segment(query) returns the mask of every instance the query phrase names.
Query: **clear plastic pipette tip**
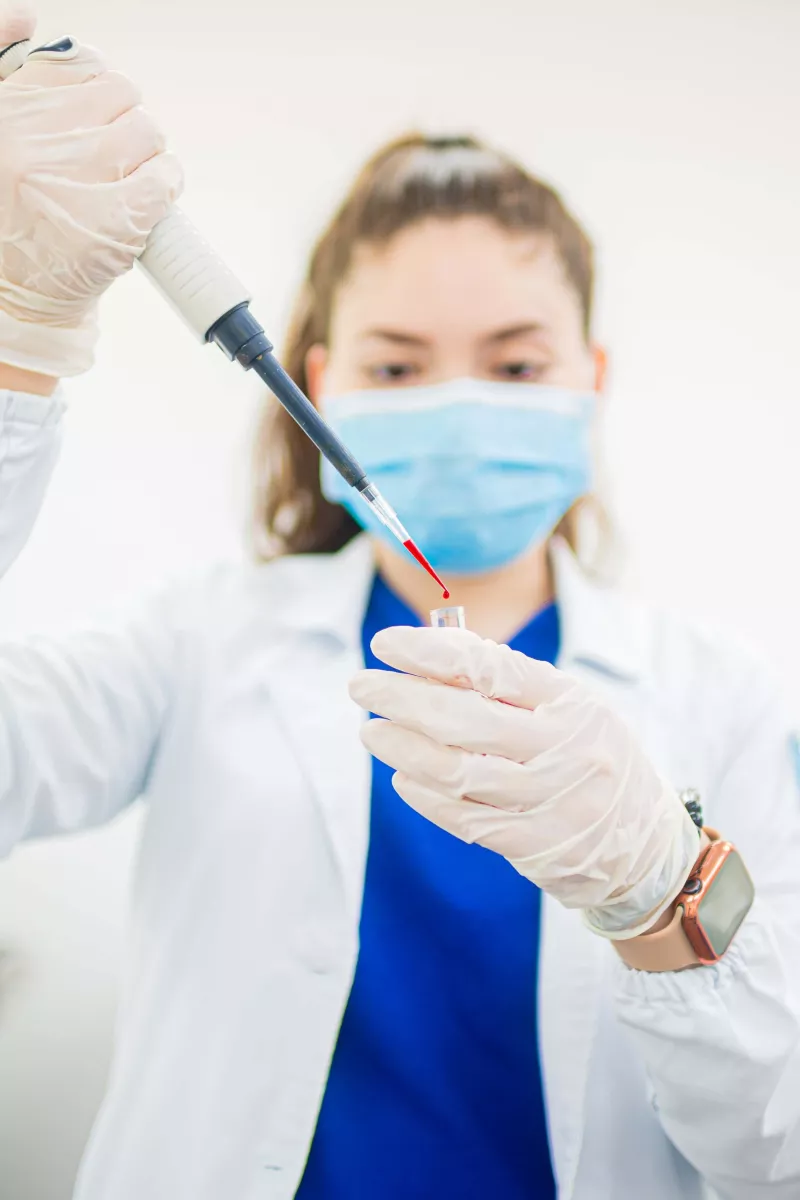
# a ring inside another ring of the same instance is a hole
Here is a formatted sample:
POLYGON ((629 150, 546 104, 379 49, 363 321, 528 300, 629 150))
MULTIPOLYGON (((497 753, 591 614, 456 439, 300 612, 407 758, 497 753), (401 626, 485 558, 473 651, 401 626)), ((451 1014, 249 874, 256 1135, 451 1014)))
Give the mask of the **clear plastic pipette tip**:
POLYGON ((410 542, 410 535, 400 521, 392 507, 385 500, 373 484, 370 484, 359 493, 384 526, 403 544, 410 542))

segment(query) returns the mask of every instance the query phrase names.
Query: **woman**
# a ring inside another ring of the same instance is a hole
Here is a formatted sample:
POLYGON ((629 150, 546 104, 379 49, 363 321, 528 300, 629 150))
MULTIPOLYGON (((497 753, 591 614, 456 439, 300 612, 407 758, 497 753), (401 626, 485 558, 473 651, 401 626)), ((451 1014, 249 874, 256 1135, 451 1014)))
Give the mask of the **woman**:
MULTIPOLYGON (((259 444, 259 525, 270 559, 148 603, 130 627, 4 647, 0 661, 0 833, 3 845, 103 822, 143 793, 149 808, 135 882, 132 958, 110 1086, 76 1187, 81 1200, 359 1197, 700 1197, 705 1179, 727 1197, 797 1196, 800 1185, 796 869, 800 829, 785 726, 760 671, 702 638, 599 587, 584 566, 592 433, 604 364, 590 340, 592 257, 589 242, 553 192, 500 155, 467 139, 409 138, 384 149, 366 167, 314 253, 284 361, 364 461, 465 605, 472 633, 417 629, 438 597, 423 574, 375 531, 356 537, 365 518, 282 411, 270 410, 259 444), (729 931, 708 966, 693 960, 675 900, 707 847, 674 789, 699 788, 709 822, 740 848, 758 895, 711 893, 729 931), (363 727, 354 698, 384 719, 363 727)), ((16 553, 47 483, 61 410, 54 377, 84 370, 92 357, 94 300, 130 264, 177 193, 175 168, 131 87, 84 49, 66 63, 44 53, 0 86, 0 185, 9 200, 0 263, 0 355, 6 453, 0 471, 5 559, 16 553)))

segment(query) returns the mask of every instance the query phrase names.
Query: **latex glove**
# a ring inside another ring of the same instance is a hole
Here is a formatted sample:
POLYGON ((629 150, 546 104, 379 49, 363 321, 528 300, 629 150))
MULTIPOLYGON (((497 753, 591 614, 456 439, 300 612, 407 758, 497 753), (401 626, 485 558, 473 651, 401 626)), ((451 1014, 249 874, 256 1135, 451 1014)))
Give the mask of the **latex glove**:
MULTIPOLYGON (((47 376, 71 376, 89 369, 97 336, 96 301, 113 280, 129 270, 155 224, 171 209, 181 190, 181 171, 175 158, 164 151, 164 137, 153 120, 141 107, 139 90, 126 76, 109 70, 96 50, 74 44, 74 56, 53 53, 34 56, 0 85, 0 361, 47 376)), ((0 45, 33 35, 34 20, 17 6, 0 10, 0 45)))
POLYGON ((350 694, 363 708, 386 719, 366 723, 361 737, 370 751, 397 771, 393 782, 398 793, 416 811, 463 840, 478 843, 505 856, 518 871, 570 908, 581 908, 594 931, 612 937, 633 937, 651 925, 679 893, 698 855, 699 833, 675 792, 656 772, 625 723, 591 691, 555 668, 460 629, 394 628, 377 633, 371 645, 377 657, 408 675, 365 669, 351 681, 350 694))

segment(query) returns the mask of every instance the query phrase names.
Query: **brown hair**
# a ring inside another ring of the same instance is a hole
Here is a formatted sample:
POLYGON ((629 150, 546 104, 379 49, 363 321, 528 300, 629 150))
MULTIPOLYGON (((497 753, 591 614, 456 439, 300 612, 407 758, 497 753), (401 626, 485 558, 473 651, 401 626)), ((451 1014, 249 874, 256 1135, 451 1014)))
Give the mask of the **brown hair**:
MULTIPOLYGON (((315 245, 290 322, 281 362, 294 381, 307 393, 306 358, 310 347, 327 342, 335 294, 351 266, 355 250, 363 244, 383 245, 400 231, 427 217, 454 218, 467 215, 487 215, 506 230, 543 232, 550 236, 581 305, 585 332, 588 338, 592 313, 594 269, 592 243, 555 191, 507 156, 471 137, 431 138, 412 133, 387 144, 364 164, 346 198, 315 245)), ((360 529, 345 509, 326 500, 320 488, 319 451, 272 396, 267 397, 255 440, 254 530, 258 557, 266 558, 288 553, 320 553, 340 550, 360 529)), ((578 550, 578 521, 585 502, 578 502, 563 519, 558 531, 578 550)))

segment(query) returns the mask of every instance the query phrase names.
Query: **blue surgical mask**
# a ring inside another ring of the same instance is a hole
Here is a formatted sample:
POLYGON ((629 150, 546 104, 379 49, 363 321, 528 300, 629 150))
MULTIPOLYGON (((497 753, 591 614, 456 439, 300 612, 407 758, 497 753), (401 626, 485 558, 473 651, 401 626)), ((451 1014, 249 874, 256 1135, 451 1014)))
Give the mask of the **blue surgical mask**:
MULTIPOLYGON (((359 461, 436 569, 459 574, 479 573, 504 566, 547 537, 573 503, 591 488, 591 430, 597 396, 544 385, 462 379, 434 385, 360 391, 322 398, 321 412, 359 461)), ((343 505, 363 527, 395 545, 390 533, 372 517, 368 507, 323 458, 322 487, 327 500, 343 505)))

